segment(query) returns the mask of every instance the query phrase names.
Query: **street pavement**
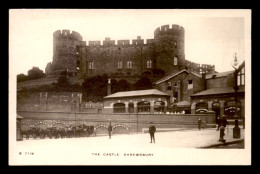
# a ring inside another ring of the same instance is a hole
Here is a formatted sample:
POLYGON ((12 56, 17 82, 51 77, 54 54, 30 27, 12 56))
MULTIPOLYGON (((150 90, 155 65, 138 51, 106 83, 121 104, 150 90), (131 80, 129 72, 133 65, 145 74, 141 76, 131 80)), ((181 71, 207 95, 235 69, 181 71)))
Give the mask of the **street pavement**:
MULTIPOLYGON (((150 138, 149 133, 129 134, 122 134, 112 135, 111 139, 106 135, 91 137, 74 138, 52 139, 32 139, 20 141, 17 141, 10 147, 11 151, 9 151, 11 165, 112 165, 116 164, 139 165, 150 165, 157 164, 161 165, 204 164, 210 165, 215 164, 236 164, 244 164, 243 160, 247 157, 249 159, 248 154, 245 152, 228 151, 228 155, 223 158, 223 154, 217 148, 224 144, 222 142, 218 142, 220 132, 215 130, 216 128, 199 129, 176 130, 169 132, 156 132, 155 137, 156 143, 150 143, 150 138), (244 158, 232 158, 237 154, 244 156, 244 158)), ((242 140, 244 139, 244 129, 241 129, 241 139, 236 139, 232 138, 232 128, 228 131, 226 131, 226 144, 242 140)))

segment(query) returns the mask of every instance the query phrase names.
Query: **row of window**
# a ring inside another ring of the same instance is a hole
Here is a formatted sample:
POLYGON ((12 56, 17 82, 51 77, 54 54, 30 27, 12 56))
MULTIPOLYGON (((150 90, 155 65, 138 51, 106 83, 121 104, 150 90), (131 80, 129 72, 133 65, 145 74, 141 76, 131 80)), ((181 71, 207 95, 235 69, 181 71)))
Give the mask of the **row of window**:
POLYGON ((245 85, 245 67, 244 67, 238 72, 237 77, 237 84, 238 86, 243 85, 245 85))
MULTIPOLYGON (((152 67, 152 60, 150 59, 148 59, 146 63, 148 69, 151 69, 152 67)), ((129 58, 129 60, 127 60, 127 64, 126 65, 127 69, 132 69, 132 62, 129 58)), ((118 60, 117 65, 117 69, 122 69, 123 65, 123 64, 122 60, 118 60)), ((89 62, 89 69, 94 69, 94 62, 95 61, 91 60, 89 62)), ((176 57, 174 57, 174 65, 178 65, 178 58, 176 57)))

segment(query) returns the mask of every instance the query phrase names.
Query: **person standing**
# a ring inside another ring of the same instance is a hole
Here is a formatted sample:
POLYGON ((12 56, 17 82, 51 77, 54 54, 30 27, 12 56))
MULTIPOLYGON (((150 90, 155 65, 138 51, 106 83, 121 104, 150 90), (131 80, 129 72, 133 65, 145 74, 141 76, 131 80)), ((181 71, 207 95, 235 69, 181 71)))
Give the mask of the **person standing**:
POLYGON ((155 144, 155 139, 154 134, 156 131, 156 129, 154 125, 153 126, 153 122, 150 123, 149 132, 151 140, 152 141, 150 142, 151 144, 153 139, 155 144))
POLYGON ((200 118, 199 118, 198 122, 198 126, 199 130, 201 130, 202 122, 200 118))
POLYGON ((112 126, 110 121, 110 123, 108 127, 109 139, 111 139, 112 126))

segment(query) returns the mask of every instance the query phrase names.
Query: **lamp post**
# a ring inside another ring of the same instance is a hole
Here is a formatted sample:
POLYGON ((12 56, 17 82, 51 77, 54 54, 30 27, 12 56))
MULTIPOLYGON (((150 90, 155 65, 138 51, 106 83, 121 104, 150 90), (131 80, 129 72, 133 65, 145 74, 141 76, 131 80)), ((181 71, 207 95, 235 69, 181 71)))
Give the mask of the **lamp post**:
POLYGON ((235 52, 233 63, 232 61, 232 66, 235 70, 234 75, 234 82, 235 98, 235 116, 234 114, 235 120, 235 127, 233 129, 233 138, 240 138, 240 128, 238 127, 238 123, 237 108, 237 92, 239 88, 237 84, 237 77, 238 71, 237 69, 238 63, 236 55, 236 54, 235 52))

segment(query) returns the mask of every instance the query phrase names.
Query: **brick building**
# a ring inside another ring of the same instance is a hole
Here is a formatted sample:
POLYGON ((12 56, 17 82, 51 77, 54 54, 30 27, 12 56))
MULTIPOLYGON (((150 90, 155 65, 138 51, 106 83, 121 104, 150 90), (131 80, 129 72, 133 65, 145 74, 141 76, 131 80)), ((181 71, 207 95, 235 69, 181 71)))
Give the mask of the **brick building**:
POLYGON ((159 114, 166 113, 169 101, 169 95, 156 89, 151 89, 147 90, 140 90, 134 91, 118 92, 104 97, 104 112, 107 113, 133 113, 154 114, 159 114))
POLYGON ((191 95, 191 113, 198 113, 202 111, 216 111, 216 117, 226 115, 228 119, 233 119, 235 114, 241 119, 244 119, 245 115, 245 62, 243 62, 236 71, 230 71, 222 73, 214 74, 206 76, 206 89, 198 93, 191 95), (237 86, 237 92, 235 89, 237 86))

